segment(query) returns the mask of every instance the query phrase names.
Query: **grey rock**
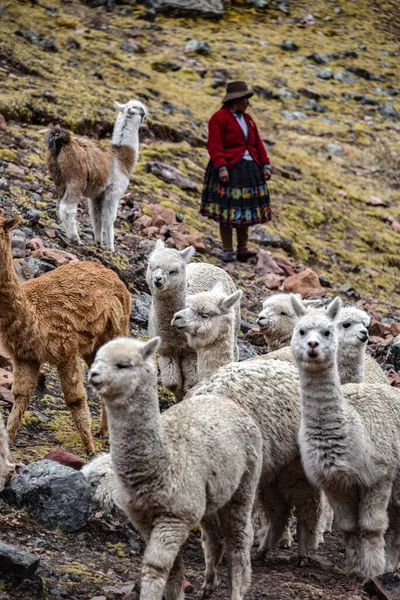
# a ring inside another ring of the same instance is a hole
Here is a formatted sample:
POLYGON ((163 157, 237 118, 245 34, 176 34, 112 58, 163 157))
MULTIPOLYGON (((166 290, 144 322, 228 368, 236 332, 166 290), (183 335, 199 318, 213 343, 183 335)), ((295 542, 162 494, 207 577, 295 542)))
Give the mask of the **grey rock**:
POLYGON ((342 148, 339 144, 331 143, 327 145, 327 149, 329 153, 329 154, 337 156, 341 154, 342 152, 342 148))
POLYGON ((211 50, 210 46, 207 41, 201 40, 193 39, 189 41, 188 41, 184 49, 188 52, 194 52, 201 55, 207 56, 211 54, 211 50))
POLYGON ((357 76, 367 80, 377 80, 381 79, 366 69, 357 66, 351 65, 350 66, 346 66, 345 69, 350 72, 357 76))
POLYGON ((11 249, 13 258, 25 258, 26 249, 27 237, 25 233, 20 229, 16 229, 12 231, 11 238, 11 249))
POLYGON ((302 120, 307 119, 307 115, 299 111, 295 111, 283 110, 282 112, 281 110, 281 115, 284 120, 302 120))
POLYGON ((289 99, 293 98, 298 99, 299 97, 299 95, 295 92, 292 91, 285 88, 281 88, 277 91, 278 97, 284 99, 289 99))
POLYGON ((0 191, 5 191, 9 189, 9 184, 7 180, 3 177, 0 177, 0 191))
POLYGON ((298 91, 301 94, 311 99, 318 100, 322 99, 321 98, 325 99, 329 99, 329 95, 320 93, 308 88, 299 88, 298 91))
POLYGON ((299 46, 292 40, 285 40, 280 44, 280 48, 285 51, 288 51, 295 52, 299 50, 299 46))
POLYGON ((316 69, 315 74, 315 76, 321 79, 325 80, 329 80, 333 78, 333 73, 332 69, 328 68, 322 68, 320 69, 316 69))
POLYGON ((293 253, 293 241, 289 238, 285 238, 272 234, 260 225, 256 225, 250 229, 249 235, 249 239, 258 243, 264 246, 276 248, 281 248, 289 253, 293 253))
POLYGON ((22 580, 26 578, 31 578, 34 574, 39 566, 40 560, 39 556, 23 550, 15 546, 6 544, 0 542, 0 573, 4 576, 22 580))
POLYGON ((344 294, 350 298, 353 298, 354 300, 358 300, 360 299, 360 295, 355 289, 355 288, 348 284, 343 284, 339 287, 339 291, 344 294))
POLYGON ((388 364, 392 364, 395 370, 400 374, 400 335, 397 335, 392 342, 389 347, 387 355, 385 361, 388 364))
POLYGON ((140 49, 138 45, 127 41, 124 41, 121 46, 121 49, 126 52, 129 53, 139 53, 140 51, 140 49))
POLYGON ((197 191, 197 186, 189 179, 182 174, 178 169, 174 167, 158 161, 152 161, 147 163, 146 167, 146 171, 153 174, 161 179, 167 183, 175 184, 182 189, 192 191, 197 191))
POLYGON ((237 341, 238 341, 239 354, 239 361, 241 361, 257 356, 257 353, 253 347, 250 343, 239 338, 237 341))
POLYGON ((173 17, 200 17, 214 19, 219 19, 223 17, 224 9, 222 0, 146 0, 146 4, 149 9, 153 9, 157 13, 158 13, 173 17))
POLYGON ((358 58, 359 56, 357 52, 355 50, 351 49, 346 49, 342 54, 343 57, 346 58, 358 58))
POLYGON ((150 65, 152 69, 158 72, 165 73, 169 71, 173 71, 173 72, 177 71, 181 69, 180 65, 172 61, 154 61, 150 63, 150 65))
POLYGON ((40 219, 40 211, 34 208, 27 207, 23 207, 22 211, 22 215, 24 219, 28 221, 31 226, 34 226, 38 224, 40 219))
POLYGON ((396 121, 400 120, 400 113, 390 104, 385 104, 380 110, 380 114, 383 116, 396 121))
POLYGON ((247 0, 247 4, 250 6, 257 8, 265 8, 269 5, 268 4, 267 0, 247 0))
POLYGON ((59 528, 64 531, 69 532, 77 531, 85 525, 90 515, 91 509, 91 487, 80 472, 50 460, 43 460, 28 465, 17 477, 13 478, 9 486, 1 492, 1 498, 9 504, 25 509, 28 515, 40 524, 48 527, 59 528))
POLYGON ((252 88, 253 92, 261 97, 266 100, 278 100, 280 99, 279 95, 275 93, 272 89, 259 86, 258 87, 257 85, 252 88))
POLYGON ((313 61, 317 64, 326 64, 330 62, 330 60, 326 55, 319 53, 312 53, 308 55, 305 57, 313 61))
POLYGON ((139 326, 146 326, 147 328, 150 307, 151 303, 151 297, 149 296, 132 294, 131 296, 132 300, 131 319, 133 322, 139 326))
POLYGON ((309 99, 304 105, 304 106, 307 110, 311 110, 318 113, 324 113, 328 111, 329 110, 326 106, 319 103, 314 99, 309 99))
POLYGON ((345 72, 341 71, 338 72, 334 74, 334 78, 336 81, 340 81, 347 84, 355 84, 356 80, 352 76, 345 72))

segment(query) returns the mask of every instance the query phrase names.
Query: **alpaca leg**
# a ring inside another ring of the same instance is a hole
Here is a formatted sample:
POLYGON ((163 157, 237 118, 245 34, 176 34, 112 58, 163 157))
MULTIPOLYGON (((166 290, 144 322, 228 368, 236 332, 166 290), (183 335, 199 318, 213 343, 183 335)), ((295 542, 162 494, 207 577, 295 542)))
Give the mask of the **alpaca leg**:
POLYGON ((59 217, 65 229, 67 237, 73 242, 81 245, 81 241, 78 232, 76 218, 78 205, 81 198, 81 193, 69 186, 61 200, 59 206, 59 217))
POLYGON ((181 366, 183 382, 183 393, 185 396, 187 392, 198 383, 197 366, 197 355, 192 356, 181 356, 181 366))
MULTIPOLYGON (((154 527, 151 533, 143 558, 141 590, 140 600, 161 600, 168 581, 171 570, 175 564, 178 554, 190 531, 191 525, 177 521, 171 520, 158 522, 154 527)), ((168 591, 168 600, 183 600, 184 596, 183 587, 183 568, 181 558, 177 563, 177 570, 182 572, 182 578, 180 587, 173 592, 173 587, 177 579, 175 574, 168 591)))
POLYGON ((66 404, 70 410, 72 418, 81 437, 85 449, 90 453, 94 453, 95 449, 91 432, 91 418, 87 402, 86 394, 83 383, 83 376, 82 367, 78 355, 72 355, 57 367, 66 404))
POLYGON ((384 572, 386 559, 385 554, 385 546, 384 535, 388 525, 388 506, 392 489, 392 482, 383 481, 366 490, 362 493, 359 505, 359 515, 360 537, 361 550, 360 555, 360 576, 367 578, 372 577, 384 572))
MULTIPOLYGON (((104 402, 102 400, 102 409, 100 423, 99 427, 96 433, 95 432, 95 437, 106 438, 108 434, 108 422, 107 415, 104 402)), ((87 355, 83 356, 84 361, 89 369, 94 361, 97 349, 101 347, 102 343, 99 343, 96 348, 93 352, 87 355)), ((108 338, 104 340, 105 344, 110 338, 108 338)))
POLYGON ((260 543, 259 547, 256 554, 256 560, 262 560, 265 556, 267 551, 275 547, 281 538, 288 524, 291 506, 284 498, 281 493, 278 486, 278 482, 276 479, 267 485, 260 482, 259 491, 259 501, 268 523, 264 536, 260 543))
POLYGON ((177 556, 171 569, 169 575, 166 585, 164 595, 166 600, 179 600, 184 598, 184 583, 185 579, 184 577, 183 556, 181 551, 179 551, 177 556))
POLYGON ((120 191, 116 192, 111 191, 111 193, 105 197, 102 206, 102 221, 104 233, 104 243, 106 248, 114 252, 114 223, 116 219, 118 210, 118 206, 121 195, 120 191))
POLYGON ((214 515, 202 520, 201 524, 202 528, 202 535, 201 539, 204 553, 206 567, 204 583, 202 587, 202 598, 209 598, 218 585, 217 570, 222 560, 224 552, 224 545, 223 536, 218 516, 214 515))
POLYGON ((30 399, 37 381, 40 365, 39 363, 21 363, 15 362, 13 366, 13 376, 14 380, 12 390, 14 397, 14 403, 7 422, 7 430, 9 442, 12 443, 21 425, 24 414, 29 404, 30 399))
POLYGON ((325 525, 324 502, 320 490, 315 489, 308 481, 304 480, 299 488, 299 493, 295 497, 297 525, 298 553, 299 565, 304 567, 308 562, 308 556, 310 551, 315 551, 321 539, 325 525))
POLYGON ((338 528, 343 534, 346 552, 346 569, 348 577, 354 577, 359 578, 360 568, 360 544, 358 518, 358 511, 359 497, 357 493, 350 488, 344 491, 338 488, 334 488, 331 490, 326 490, 326 494, 330 505, 334 512, 338 528))
POLYGON ((183 379, 180 364, 176 358, 170 357, 159 356, 159 365, 162 385, 171 391, 175 396, 176 402, 183 400, 183 379))
POLYGON ((101 247, 103 244, 102 218, 102 204, 103 198, 101 197, 96 199, 88 198, 88 202, 89 212, 92 223, 95 243, 101 247))
POLYGON ((287 527, 286 527, 282 536, 278 544, 278 547, 282 549, 286 549, 290 548, 293 542, 293 537, 291 532, 290 523, 288 523, 287 527))
POLYGON ((395 571, 400 560, 400 506, 389 506, 389 526, 385 536, 386 548, 386 562, 385 571, 395 571))

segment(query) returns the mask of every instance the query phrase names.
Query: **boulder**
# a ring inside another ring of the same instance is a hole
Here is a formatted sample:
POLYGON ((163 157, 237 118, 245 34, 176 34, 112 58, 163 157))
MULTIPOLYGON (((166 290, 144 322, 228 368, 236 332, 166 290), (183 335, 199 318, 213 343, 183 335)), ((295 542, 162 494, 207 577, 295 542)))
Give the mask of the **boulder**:
POLYGON ((152 224, 159 228, 166 224, 171 224, 176 223, 176 216, 175 211, 160 204, 149 204, 148 207, 152 213, 152 224))
POLYGON ((386 364, 393 365, 394 369, 400 374, 400 334, 395 337, 391 343, 387 352, 386 359, 386 364))
POLYGON ((255 267, 255 271, 260 274, 264 274, 273 273, 277 275, 282 275, 283 273, 282 269, 279 267, 271 255, 268 251, 262 251, 257 254, 257 263, 255 267))
POLYGON ((40 557, 34 554, 25 551, 15 546, 6 544, 0 542, 0 572, 4 578, 4 576, 19 580, 28 579, 34 575, 40 563, 40 557))
POLYGON ((26 248, 32 251, 34 251, 45 247, 44 244, 40 238, 33 238, 27 242, 26 248))
POLYGON ((152 161, 147 163, 146 167, 146 171, 153 174, 167 183, 174 184, 184 190, 197 191, 197 187, 191 180, 186 177, 176 168, 158 161, 152 161))
POLYGON ((285 238, 275 235, 271 233, 266 229, 260 225, 256 225, 250 229, 249 240, 257 242, 262 245, 271 247, 276 248, 281 248, 290 254, 293 253, 293 241, 289 238, 285 238))
POLYGON ((312 296, 324 296, 325 292, 320 284, 318 276, 312 269, 309 268, 287 278, 283 283, 282 287, 284 292, 288 292, 299 293, 304 299, 312 296))
POLYGON ((193 39, 189 41, 188 41, 185 46, 185 50, 188 52, 193 52, 202 55, 207 56, 211 54, 211 50, 210 46, 207 41, 201 40, 193 39))
POLYGON ((295 52, 299 50, 299 47, 294 41, 290 40, 285 40, 280 44, 280 48, 285 51, 288 51, 295 52))
POLYGON ((211 19, 218 19, 222 18, 224 13, 223 0, 146 0, 146 4, 149 9, 161 14, 172 17, 201 17, 211 19))
POLYGON ((78 530, 86 524, 91 512, 91 487, 81 473, 69 467, 64 466, 51 460, 41 460, 27 466, 21 474, 12 479, 11 483, 1 492, 0 497, 7 503, 20 508, 24 508, 28 515, 38 523, 47 527, 59 528, 66 532, 73 532, 78 530))
POLYGON ((7 170, 10 175, 20 176, 23 177, 25 173, 24 169, 15 164, 10 162, 10 163, 7 164, 7 170))
POLYGON ((62 250, 50 248, 40 248, 32 253, 32 257, 47 262, 56 266, 66 265, 65 264, 78 262, 77 256, 62 250))
POLYGON ((136 294, 131 294, 132 302, 131 315, 131 319, 136 325, 147 328, 148 323, 149 313, 151 302, 151 296, 140 295, 136 294))
POLYGON ((26 251, 26 243, 27 237, 23 230, 19 229, 14 229, 11 234, 11 250, 13 258, 24 258, 26 251))

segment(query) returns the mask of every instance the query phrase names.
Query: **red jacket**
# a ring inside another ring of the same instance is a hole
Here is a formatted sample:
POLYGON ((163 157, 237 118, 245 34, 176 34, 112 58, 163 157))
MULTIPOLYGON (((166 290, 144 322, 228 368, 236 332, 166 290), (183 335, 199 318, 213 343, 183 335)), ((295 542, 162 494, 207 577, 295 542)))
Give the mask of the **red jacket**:
POLYGON ((230 169, 240 161, 246 149, 247 149, 254 160, 261 168, 265 165, 270 163, 264 144, 260 137, 256 124, 250 115, 243 113, 248 126, 248 136, 247 141, 240 125, 235 116, 229 108, 223 107, 212 116, 208 125, 208 151, 211 159, 215 167, 218 168, 225 166, 230 169))

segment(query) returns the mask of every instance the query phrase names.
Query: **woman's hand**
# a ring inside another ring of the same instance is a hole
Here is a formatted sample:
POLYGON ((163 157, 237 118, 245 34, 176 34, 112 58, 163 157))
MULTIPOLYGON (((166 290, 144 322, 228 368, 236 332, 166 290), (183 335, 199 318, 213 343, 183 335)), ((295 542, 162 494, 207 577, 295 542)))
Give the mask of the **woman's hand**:
POLYGON ((221 182, 225 184, 228 183, 229 178, 228 171, 226 168, 219 170, 219 178, 221 182))
POLYGON ((266 181, 269 181, 271 178, 271 170, 268 168, 264 168, 263 171, 264 176, 266 181))

